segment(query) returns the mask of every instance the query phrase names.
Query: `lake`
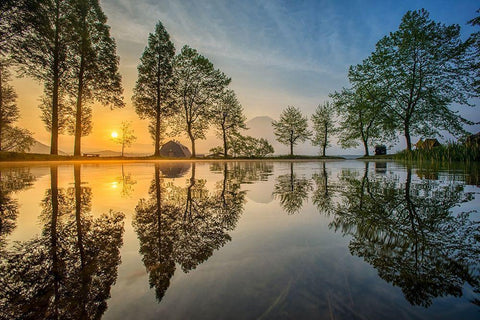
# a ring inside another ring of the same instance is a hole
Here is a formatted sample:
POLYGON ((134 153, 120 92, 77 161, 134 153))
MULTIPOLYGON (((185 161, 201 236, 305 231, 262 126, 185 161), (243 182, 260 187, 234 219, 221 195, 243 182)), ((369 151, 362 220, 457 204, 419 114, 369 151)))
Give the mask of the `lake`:
POLYGON ((136 162, 110 163, 0 165, 0 319, 345 319, 480 319, 480 171, 478 166, 407 166, 393 162, 369 162, 348 160, 325 162, 136 162))

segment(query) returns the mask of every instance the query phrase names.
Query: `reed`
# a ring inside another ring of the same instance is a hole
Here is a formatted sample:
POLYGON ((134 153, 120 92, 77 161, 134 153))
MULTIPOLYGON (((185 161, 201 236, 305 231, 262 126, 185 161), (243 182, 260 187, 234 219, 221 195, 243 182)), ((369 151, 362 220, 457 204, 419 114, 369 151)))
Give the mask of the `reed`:
POLYGON ((395 159, 401 160, 427 162, 475 162, 480 161, 480 145, 476 144, 466 144, 450 142, 446 144, 429 149, 418 149, 410 151, 404 150, 395 154, 395 159))

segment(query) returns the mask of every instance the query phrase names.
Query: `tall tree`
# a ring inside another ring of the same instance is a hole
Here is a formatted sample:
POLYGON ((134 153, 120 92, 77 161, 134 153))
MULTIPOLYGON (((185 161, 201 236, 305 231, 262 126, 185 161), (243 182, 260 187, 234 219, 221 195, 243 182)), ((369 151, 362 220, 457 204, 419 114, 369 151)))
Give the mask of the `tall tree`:
POLYGON ((71 2, 59 0, 32 0, 30 3, 33 8, 26 16, 26 22, 28 29, 17 43, 12 50, 13 56, 20 67, 21 74, 29 75, 39 81, 44 83, 45 93, 48 97, 49 125, 51 132, 51 154, 58 154, 59 116, 60 118, 59 107, 61 89, 67 87, 67 72, 69 68, 67 60, 68 45, 72 41, 71 30, 71 22, 69 18, 71 11, 71 2))
POLYGON ((398 30, 381 39, 376 45, 376 49, 372 54, 358 69, 371 67, 371 71, 366 73, 369 81, 373 80, 383 91, 388 96, 387 105, 387 111, 393 115, 396 122, 397 130, 404 133, 407 150, 412 149, 411 135, 420 135, 429 136, 439 134, 440 130, 445 130, 453 134, 460 134, 464 132, 463 124, 472 124, 449 107, 454 102, 465 105, 469 104, 469 98, 476 95, 469 67, 471 63, 468 54, 469 41, 463 43, 460 37, 460 27, 456 25, 445 25, 431 20, 427 11, 423 9, 418 11, 409 11, 404 15, 398 30))
POLYGON ((217 136, 223 140, 223 150, 224 158, 228 158, 229 142, 234 134, 238 133, 238 129, 247 129, 245 124, 246 118, 243 113, 243 109, 236 96, 234 90, 226 90, 221 96, 214 106, 212 114, 213 121, 217 132, 217 136))
POLYGON ((68 130, 75 135, 74 150, 74 156, 81 156, 81 137, 90 133, 91 129, 91 107, 87 104, 94 100, 111 107, 123 107, 121 77, 118 71, 119 58, 116 54, 116 45, 114 40, 110 35, 109 27, 106 23, 107 19, 101 8, 98 0, 74 0, 69 18, 71 20, 74 40, 70 45, 72 54, 69 58, 69 63, 72 68, 72 80, 71 89, 76 101, 72 112, 74 121, 68 130))
POLYGON ((200 55, 196 50, 184 45, 180 54, 175 57, 174 62, 174 71, 176 84, 176 97, 180 110, 177 114, 177 123, 174 129, 174 133, 186 132, 191 142, 192 152, 192 157, 196 157, 195 140, 200 139, 205 139, 205 133, 208 127, 212 108, 214 103, 219 97, 231 80, 223 73, 219 70, 214 68, 213 64, 206 58, 200 55))
POLYGON ((313 123, 313 128, 314 132, 312 140, 312 144, 316 146, 320 146, 322 151, 322 155, 324 158, 326 153, 326 149, 330 144, 330 136, 336 132, 334 116, 335 116, 335 111, 333 107, 329 102, 326 102, 322 105, 318 105, 315 112, 312 116, 311 119, 313 123))
POLYGON ((165 126, 161 126, 165 117, 171 115, 172 109, 172 101, 174 89, 173 66, 173 60, 175 53, 175 49, 168 33, 159 20, 155 28, 155 33, 149 34, 148 44, 143 53, 140 59, 141 63, 138 67, 138 77, 132 99, 137 112, 142 119, 149 119, 151 123, 152 132, 155 147, 154 156, 160 156, 160 146, 163 133, 165 126))
POLYGON ((311 136, 311 132, 308 129, 308 118, 303 116, 300 110, 292 106, 289 106, 281 113, 279 121, 273 121, 272 124, 274 128, 274 133, 280 143, 290 146, 290 156, 294 155, 293 151, 293 147, 299 142, 303 142, 307 140, 311 136))

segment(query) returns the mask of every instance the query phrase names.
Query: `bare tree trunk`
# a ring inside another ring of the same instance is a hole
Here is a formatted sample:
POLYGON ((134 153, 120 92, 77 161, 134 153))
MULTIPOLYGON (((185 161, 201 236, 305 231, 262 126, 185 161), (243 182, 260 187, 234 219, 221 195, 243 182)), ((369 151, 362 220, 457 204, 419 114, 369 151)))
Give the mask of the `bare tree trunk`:
POLYGON ((58 155, 58 142, 59 120, 59 103, 58 99, 59 93, 59 79, 60 75, 59 66, 59 56, 60 54, 59 49, 60 43, 59 39, 60 17, 60 0, 57 0, 56 3, 55 31, 54 50, 54 57, 52 69, 53 73, 53 81, 52 104, 52 112, 51 135, 51 147, 50 154, 54 155, 58 155))
POLYGON ((194 158, 196 157, 195 143, 195 139, 191 131, 191 124, 188 124, 187 128, 188 132, 188 135, 191 141, 192 153, 191 157, 194 158))
POLYGON ((76 116, 75 133, 74 152, 74 156, 81 156, 81 148, 82 128, 83 124, 82 123, 82 102, 84 87, 83 89, 85 63, 83 54, 82 53, 80 64, 80 68, 78 78, 77 102, 76 105, 76 116))
POLYGON ((227 158, 228 156, 228 148, 227 143, 226 130, 223 124, 222 125, 223 140, 224 148, 224 158, 227 158))
POLYGON ((4 151, 2 149, 3 129, 4 124, 3 121, 3 84, 2 79, 3 63, 2 65, 0 61, 0 151, 4 151))

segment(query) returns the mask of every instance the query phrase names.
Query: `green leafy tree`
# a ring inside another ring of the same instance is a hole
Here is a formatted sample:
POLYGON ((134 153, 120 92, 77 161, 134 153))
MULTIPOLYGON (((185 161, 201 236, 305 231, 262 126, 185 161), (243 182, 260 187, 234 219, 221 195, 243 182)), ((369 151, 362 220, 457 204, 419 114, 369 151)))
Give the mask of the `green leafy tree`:
POLYGON ((195 140, 200 139, 205 139, 205 134, 208 127, 212 108, 223 92, 226 86, 230 83, 231 79, 219 70, 214 68, 213 64, 206 58, 200 55, 196 50, 184 45, 180 54, 175 57, 174 62, 174 72, 176 84, 176 101, 180 109, 177 113, 177 122, 173 129, 173 133, 186 133, 191 142, 192 152, 192 157, 196 157, 195 140))
POLYGON ((294 173, 293 162, 290 162, 290 174, 281 175, 276 178, 276 182, 274 188, 273 195, 275 199, 279 199, 281 207, 285 210, 286 213, 290 215, 300 212, 304 201, 308 199, 309 192, 312 190, 312 185, 310 180, 304 177, 299 177, 294 173))
POLYGON ((113 141, 122 146, 121 151, 121 155, 123 158, 125 148, 131 146, 133 143, 137 138, 134 134, 134 130, 131 127, 131 122, 127 121, 123 121, 121 124, 120 135, 117 137, 113 138, 113 141))
POLYGON ((243 109, 236 96, 234 90, 226 90, 220 97, 213 107, 212 114, 213 121, 218 137, 222 139, 223 143, 223 152, 224 158, 228 158, 229 142, 233 134, 238 133, 238 129, 246 129, 246 123, 245 125, 246 118, 243 113, 243 109))
POLYGON ((369 147, 376 142, 388 140, 393 141, 395 138, 392 130, 389 129, 390 118, 385 113, 384 105, 373 90, 360 87, 356 88, 344 89, 331 95, 338 114, 340 117, 338 132, 340 145, 344 148, 356 147, 361 143, 364 148, 364 155, 369 156, 369 147))
POLYGON ((71 53, 68 58, 72 77, 70 86, 76 104, 72 109, 72 122, 68 131, 75 136, 74 147, 74 155, 81 156, 81 137, 89 134, 91 130, 91 108, 89 104, 94 100, 112 107, 123 107, 121 77, 118 71, 119 58, 116 54, 116 45, 114 40, 110 35, 109 27, 106 23, 107 19, 101 8, 98 0, 72 0, 72 7, 69 17, 72 27, 72 36, 74 40, 70 44, 69 49, 71 53))
POLYGON ((476 94, 474 88, 470 68, 471 61, 468 56, 469 43, 460 40, 460 27, 456 25, 445 25, 431 20, 427 11, 423 9, 418 11, 408 11, 403 17, 398 30, 381 39, 376 45, 376 49, 369 58, 355 68, 365 77, 364 81, 372 81, 381 89, 386 97, 386 111, 391 114, 394 119, 397 130, 404 133, 407 151, 412 149, 411 135, 431 136, 439 134, 440 130, 445 130, 456 135, 464 133, 463 124, 471 124, 471 122, 463 118, 449 107, 454 102, 465 105, 469 104, 468 99, 476 94))
POLYGON ((173 65, 173 60, 175 53, 175 49, 170 37, 161 22, 158 22, 155 28, 155 33, 149 35, 148 44, 143 53, 138 68, 138 77, 132 99, 137 113, 143 119, 149 119, 151 123, 150 126, 155 147, 154 155, 159 157, 160 151, 161 141, 166 129, 166 125, 162 125, 166 117, 171 115, 173 110, 172 106, 172 102, 174 90, 173 65))
POLYGON ((295 145, 299 142, 303 142, 310 138, 311 133, 308 129, 308 118, 303 116, 300 110, 292 106, 289 106, 281 113, 279 121, 273 121, 272 124, 274 128, 274 133, 280 143, 290 146, 290 156, 294 155, 293 149, 295 145))
POLYGON ((2 151, 19 152, 26 152, 34 145, 35 141, 30 131, 26 129, 13 126, 8 126, 3 130, 2 135, 2 151))
POLYGON ((312 116, 311 119, 313 123, 313 128, 314 132, 312 140, 312 144, 316 146, 320 146, 322 151, 322 156, 325 157, 326 153, 326 149, 330 144, 330 136, 336 133, 335 122, 334 115, 335 117, 335 110, 333 106, 328 102, 326 102, 322 105, 318 105, 315 112, 312 116))
POLYGON ((255 137, 241 135, 240 133, 234 133, 229 139, 229 143, 231 147, 233 157, 261 158, 263 158, 268 155, 274 153, 274 148, 266 139, 262 138, 253 138, 255 137))

